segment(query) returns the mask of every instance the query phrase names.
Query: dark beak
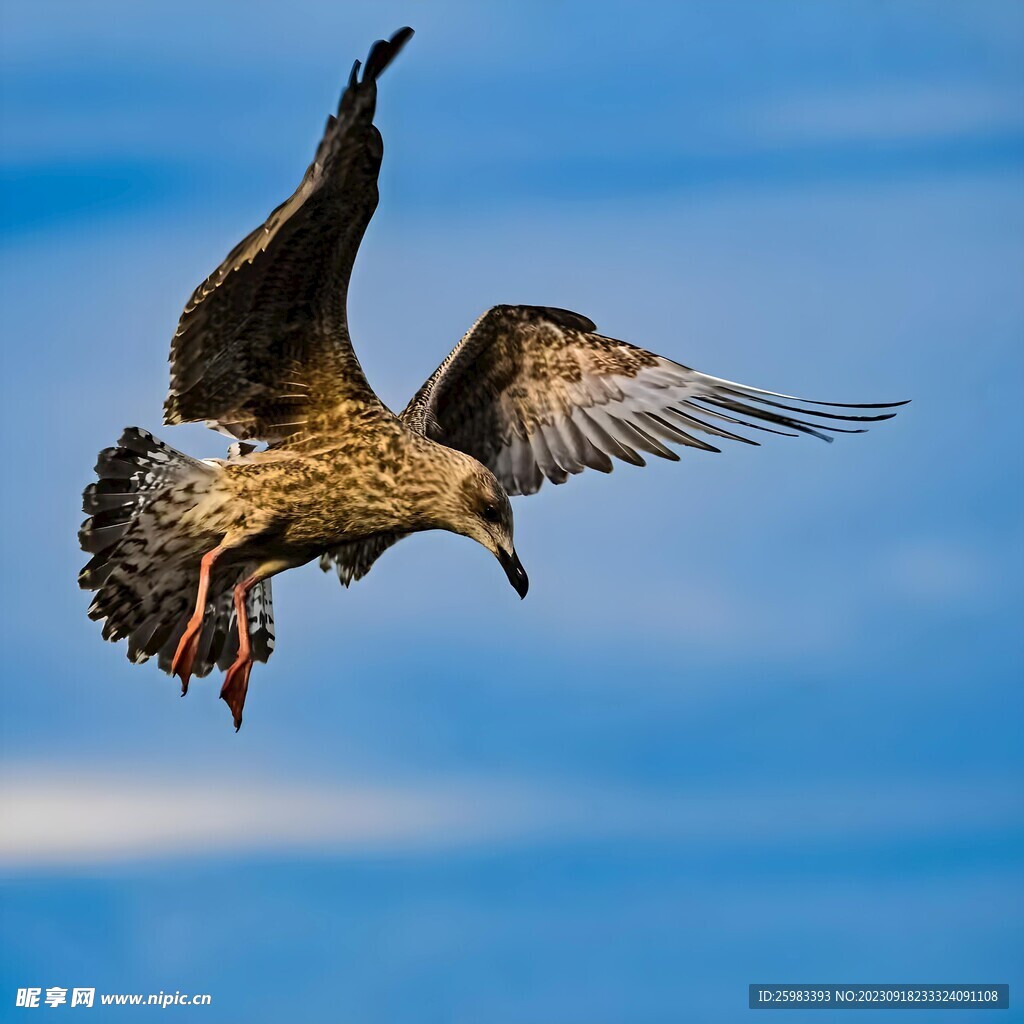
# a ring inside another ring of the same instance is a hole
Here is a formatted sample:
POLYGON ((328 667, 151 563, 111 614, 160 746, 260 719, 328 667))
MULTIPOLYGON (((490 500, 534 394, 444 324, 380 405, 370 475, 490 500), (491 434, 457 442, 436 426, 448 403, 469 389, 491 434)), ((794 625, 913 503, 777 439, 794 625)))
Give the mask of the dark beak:
POLYGON ((520 596, 521 599, 525 597, 528 591, 529 585, 528 577, 514 549, 510 554, 502 550, 498 557, 500 563, 505 572, 510 583, 520 596))

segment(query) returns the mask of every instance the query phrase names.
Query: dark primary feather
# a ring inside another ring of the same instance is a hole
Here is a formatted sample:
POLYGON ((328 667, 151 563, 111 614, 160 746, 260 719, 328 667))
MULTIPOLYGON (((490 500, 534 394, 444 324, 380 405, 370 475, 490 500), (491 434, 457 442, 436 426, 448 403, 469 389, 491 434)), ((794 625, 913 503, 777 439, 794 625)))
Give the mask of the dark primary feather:
POLYGON ((636 346, 597 334, 594 323, 580 314, 549 307, 499 305, 485 312, 407 406, 401 417, 410 427, 439 442, 472 455, 488 466, 511 495, 536 492, 545 478, 557 484, 589 467, 610 473, 613 458, 644 466, 642 452, 676 461, 680 457, 668 445, 683 445, 713 452, 721 450, 707 438, 759 443, 734 428, 795 436, 802 432, 831 442, 831 433, 863 433, 863 427, 836 425, 869 423, 892 418, 893 412, 867 414, 826 410, 886 410, 905 403, 854 404, 812 402, 711 377, 636 346))
POLYGON ((383 151, 381 136, 372 123, 376 101, 376 80, 413 33, 406 28, 373 45, 361 77, 357 61, 336 113, 329 117, 317 152, 297 190, 229 254, 220 267, 198 287, 185 308, 171 346, 171 386, 165 405, 165 423, 202 421, 240 439, 295 440, 315 431, 323 417, 342 402, 377 403, 350 344, 345 297, 357 249, 378 202, 377 178, 383 151))

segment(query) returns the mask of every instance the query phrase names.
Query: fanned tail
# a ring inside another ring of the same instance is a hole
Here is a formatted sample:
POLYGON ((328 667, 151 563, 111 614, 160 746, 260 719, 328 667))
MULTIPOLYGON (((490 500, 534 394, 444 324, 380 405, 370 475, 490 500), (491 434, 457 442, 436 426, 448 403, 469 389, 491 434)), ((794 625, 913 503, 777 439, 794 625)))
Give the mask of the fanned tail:
MULTIPOLYGON (((88 611, 89 617, 103 622, 103 637, 109 641, 128 640, 127 655, 132 662, 141 664, 156 654, 160 668, 170 674, 171 660, 195 605, 201 556, 217 541, 182 530, 181 520, 207 493, 219 470, 171 448, 140 428, 127 428, 115 447, 101 451, 96 465, 97 481, 88 485, 83 493, 83 511, 89 514, 78 535, 82 549, 93 556, 78 576, 81 588, 97 592, 88 611)), ((238 632, 230 591, 253 567, 235 565, 214 576, 193 674, 204 677, 215 665, 227 669, 238 651, 238 632)), ((270 579, 254 586, 246 601, 254 659, 265 663, 273 649, 274 637, 270 579)))

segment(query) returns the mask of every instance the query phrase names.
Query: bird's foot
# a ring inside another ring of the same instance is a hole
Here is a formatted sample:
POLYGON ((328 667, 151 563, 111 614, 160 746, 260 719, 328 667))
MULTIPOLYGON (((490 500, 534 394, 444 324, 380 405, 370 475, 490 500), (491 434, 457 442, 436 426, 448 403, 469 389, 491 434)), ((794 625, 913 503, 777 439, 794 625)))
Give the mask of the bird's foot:
POLYGON ((179 677, 182 685, 182 696, 187 693, 189 684, 202 630, 202 622, 194 624, 190 621, 178 644, 171 666, 171 674, 179 677))
POLYGON ((236 731, 240 729, 244 704, 246 698, 249 678, 253 663, 252 659, 248 657, 238 657, 227 671, 220 696, 228 705, 231 710, 236 731))

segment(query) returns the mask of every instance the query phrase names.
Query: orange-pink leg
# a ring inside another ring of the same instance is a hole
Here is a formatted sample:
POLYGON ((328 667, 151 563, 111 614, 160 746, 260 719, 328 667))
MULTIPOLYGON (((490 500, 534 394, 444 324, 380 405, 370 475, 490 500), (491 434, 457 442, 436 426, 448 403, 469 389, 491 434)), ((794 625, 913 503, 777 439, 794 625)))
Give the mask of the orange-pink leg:
POLYGON ((203 555, 200 565, 200 575, 195 609, 178 644, 171 666, 171 673, 181 679, 183 696, 187 691, 189 682, 202 631, 204 615, 209 591, 211 571, 217 559, 226 549, 224 545, 219 545, 203 555))
POLYGON ((227 671, 220 695, 231 709, 236 731, 241 727, 243 709, 247 693, 249 678, 253 663, 251 648, 246 601, 249 590, 257 583, 265 578, 265 574, 256 572, 235 586, 233 594, 238 634, 238 652, 235 660, 227 671))

